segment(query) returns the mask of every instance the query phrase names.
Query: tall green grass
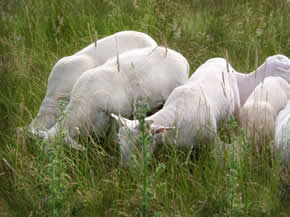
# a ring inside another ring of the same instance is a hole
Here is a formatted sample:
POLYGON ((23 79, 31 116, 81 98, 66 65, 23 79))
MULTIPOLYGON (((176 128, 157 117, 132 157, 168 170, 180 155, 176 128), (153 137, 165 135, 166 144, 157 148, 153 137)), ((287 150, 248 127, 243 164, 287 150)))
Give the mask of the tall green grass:
MULTIPOLYGON (((54 143, 49 153, 44 153, 41 141, 34 140, 25 135, 18 135, 15 128, 27 126, 37 112, 46 90, 48 76, 53 66, 60 57, 70 55, 93 42, 95 31, 100 38, 122 30, 135 30, 147 33, 160 44, 174 49, 180 52, 188 59, 192 72, 207 59, 218 56, 224 57, 228 54, 230 61, 235 68, 242 72, 250 72, 268 56, 279 53, 289 56, 289 0, 258 0, 254 1, 214 0, 178 0, 174 1, 164 0, 96 0, 62 0, 1 0, 0 5, 1 9, 0 30, 0 191, 0 216, 142 216, 142 206, 144 198, 138 189, 144 182, 144 177, 119 167, 119 146, 113 141, 98 141, 91 138, 87 139, 85 153, 71 150, 64 146, 62 137, 54 143)), ((286 216, 289 211, 289 176, 282 174, 276 158, 270 167, 266 154, 255 156, 252 151, 252 146, 241 133, 237 138, 231 133, 231 139, 239 144, 236 150, 223 154, 216 150, 200 154, 198 159, 190 160, 190 153, 173 147, 169 144, 158 149, 146 171, 148 177, 153 177, 160 164, 165 166, 163 172, 150 181, 149 190, 150 199, 146 206, 146 216, 286 216)))

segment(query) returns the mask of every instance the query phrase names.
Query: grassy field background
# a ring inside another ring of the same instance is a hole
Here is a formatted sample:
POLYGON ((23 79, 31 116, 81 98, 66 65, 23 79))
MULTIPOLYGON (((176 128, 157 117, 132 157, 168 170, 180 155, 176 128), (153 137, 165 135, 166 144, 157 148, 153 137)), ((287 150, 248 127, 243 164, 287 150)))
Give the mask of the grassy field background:
MULTIPOLYGON (((148 181, 146 195, 142 190, 144 178, 142 168, 119 169, 119 154, 118 145, 114 143, 97 142, 90 138, 86 144, 87 151, 83 153, 69 150, 63 146, 61 138, 56 143, 54 152, 44 154, 40 141, 34 140, 25 135, 17 135, 16 127, 26 127, 36 115, 46 90, 48 76, 55 63, 61 58, 73 54, 94 41, 95 31, 101 38, 122 30, 134 30, 147 33, 161 45, 167 46, 183 54, 190 61, 191 73, 206 60, 213 57, 228 57, 234 68, 242 72, 252 71, 265 60, 267 56, 280 53, 290 56, 289 42, 290 38, 289 20, 290 0, 173 0, 95 0, 1 0, 0 41, 0 216, 48 216, 217 216, 289 216, 289 176, 282 172, 278 162, 275 158, 269 166, 267 154, 257 156, 252 154, 252 146, 242 136, 236 137, 232 134, 232 140, 236 140, 244 148, 238 153, 233 151, 221 157, 215 150, 193 161, 188 160, 188 153, 168 146, 160 147, 147 170, 148 181), (148 210, 144 213, 144 202, 148 210)), ((235 121, 229 124, 234 127, 235 121)))

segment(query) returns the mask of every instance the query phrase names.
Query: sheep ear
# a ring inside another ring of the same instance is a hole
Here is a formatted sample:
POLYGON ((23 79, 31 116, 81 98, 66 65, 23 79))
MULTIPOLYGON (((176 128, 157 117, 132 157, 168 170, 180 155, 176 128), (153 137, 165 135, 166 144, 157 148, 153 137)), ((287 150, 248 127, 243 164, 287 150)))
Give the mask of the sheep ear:
POLYGON ((123 126, 127 127, 128 126, 126 122, 125 118, 124 118, 119 115, 119 116, 112 113, 111 112, 111 117, 113 117, 118 123, 120 127, 124 127, 123 126))
POLYGON ((121 127, 134 128, 140 123, 136 120, 130 120, 120 116, 120 115, 118 116, 112 113, 111 112, 111 116, 118 122, 120 128, 121 127))
POLYGON ((152 133, 153 134, 157 134, 168 131, 172 129, 175 129, 175 127, 171 127, 157 126, 153 126, 151 127, 152 133))

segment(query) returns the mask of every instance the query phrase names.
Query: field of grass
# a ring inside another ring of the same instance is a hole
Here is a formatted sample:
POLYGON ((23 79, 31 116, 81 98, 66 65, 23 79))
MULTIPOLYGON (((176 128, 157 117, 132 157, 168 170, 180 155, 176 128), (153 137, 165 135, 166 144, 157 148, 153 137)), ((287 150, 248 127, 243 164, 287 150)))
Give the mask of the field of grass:
MULTIPOLYGON (((253 155, 253 145, 247 142, 242 133, 237 137, 232 134, 232 140, 240 144, 241 150, 234 150, 223 155, 213 149, 210 153, 200 154, 199 159, 190 160, 188 151, 174 149, 171 145, 160 147, 149 164, 145 162, 129 169, 119 168, 119 149, 117 143, 104 141, 100 142, 92 138, 87 138, 85 153, 71 150, 64 146, 62 137, 53 145, 54 149, 50 152, 44 154, 42 142, 17 133, 16 128, 27 126, 36 115, 46 90, 48 75, 58 59, 73 54, 94 41, 95 31, 100 38, 122 30, 134 30, 147 33, 160 44, 171 48, 181 53, 189 60, 192 74, 198 66, 208 59, 217 56, 228 57, 233 67, 242 72, 248 72, 253 70, 264 61, 267 56, 279 53, 290 56, 289 0, 130 0, 0 0, 0 7, 0 166, 0 216, 14 217, 33 216, 61 217, 78 216, 167 216, 289 216, 290 210, 290 179, 288 174, 281 171, 278 161, 274 158, 270 164, 268 154, 253 155)), ((232 120, 228 125, 233 127, 236 123, 232 120)))

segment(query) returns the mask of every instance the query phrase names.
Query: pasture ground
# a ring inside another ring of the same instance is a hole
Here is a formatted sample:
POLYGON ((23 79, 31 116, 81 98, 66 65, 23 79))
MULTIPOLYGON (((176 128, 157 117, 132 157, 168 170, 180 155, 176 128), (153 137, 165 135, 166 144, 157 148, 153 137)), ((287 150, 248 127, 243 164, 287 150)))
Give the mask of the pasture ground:
MULTIPOLYGON (((207 153, 202 153, 198 159, 191 160, 187 151, 174 149, 170 145, 159 148, 149 165, 125 169, 119 168, 119 149, 116 143, 88 138, 84 144, 87 148, 87 152, 78 152, 64 147, 62 137, 54 145, 54 151, 44 154, 42 142, 17 133, 16 127, 26 127, 36 115, 46 90, 48 76, 53 66, 61 57, 71 55, 94 41, 95 31, 100 38, 122 30, 135 30, 147 33, 160 44, 181 52, 189 61, 192 72, 207 59, 218 56, 228 57, 231 63, 238 71, 248 72, 253 70, 264 61, 267 56, 280 53, 290 56, 289 41, 289 18, 290 4, 289 0, 171 0, 61 0, 1 0, 0 5, 0 140, 0 216, 14 217, 33 216, 89 216, 232 216, 289 216, 290 210, 289 188, 290 184, 289 172, 282 172, 277 159, 269 157, 266 151, 259 155, 253 154, 253 145, 246 141, 241 130, 237 138, 233 132, 230 140, 236 141, 240 149, 221 155, 215 149, 207 153)), ((234 129, 236 122, 230 121, 229 127, 234 129)))

